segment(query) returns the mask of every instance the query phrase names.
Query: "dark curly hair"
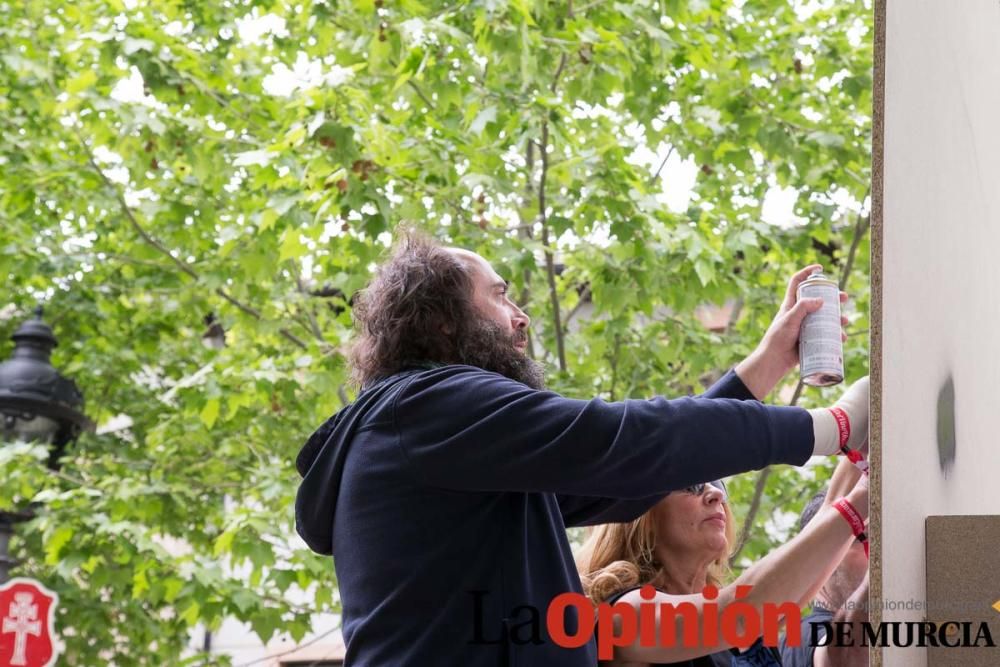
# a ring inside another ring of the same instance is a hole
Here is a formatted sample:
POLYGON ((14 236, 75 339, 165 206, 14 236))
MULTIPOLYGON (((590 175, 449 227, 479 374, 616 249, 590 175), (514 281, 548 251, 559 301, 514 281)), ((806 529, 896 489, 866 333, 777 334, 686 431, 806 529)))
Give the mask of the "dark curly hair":
POLYGON ((480 318, 472 302, 474 285, 468 270, 459 258, 425 237, 411 231, 406 231, 390 259, 381 266, 372 282, 356 298, 352 307, 359 335, 350 352, 353 381, 362 387, 381 377, 394 374, 412 362, 459 363, 463 357, 460 341, 467 340, 471 329, 480 318))

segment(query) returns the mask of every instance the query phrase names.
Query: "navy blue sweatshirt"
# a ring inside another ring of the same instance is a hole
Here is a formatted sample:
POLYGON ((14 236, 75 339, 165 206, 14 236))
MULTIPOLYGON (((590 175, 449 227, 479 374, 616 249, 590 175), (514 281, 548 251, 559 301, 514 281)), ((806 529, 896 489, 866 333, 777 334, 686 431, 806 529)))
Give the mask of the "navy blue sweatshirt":
MULTIPOLYGON (((635 519, 672 490, 777 463, 804 464, 813 449, 812 419, 804 409, 760 405, 732 371, 701 397, 621 401, 577 400, 534 389, 495 373, 469 366, 454 365, 403 372, 374 384, 317 430, 300 453, 296 464, 303 478, 296 501, 296 529, 312 550, 333 556, 342 603, 348 666, 359 667, 502 666, 591 667, 597 664, 594 640, 577 649, 562 648, 552 641, 545 626, 548 603, 560 593, 582 591, 564 528, 635 519)), ((572 610, 564 617, 567 634, 575 634, 577 619, 572 610)))

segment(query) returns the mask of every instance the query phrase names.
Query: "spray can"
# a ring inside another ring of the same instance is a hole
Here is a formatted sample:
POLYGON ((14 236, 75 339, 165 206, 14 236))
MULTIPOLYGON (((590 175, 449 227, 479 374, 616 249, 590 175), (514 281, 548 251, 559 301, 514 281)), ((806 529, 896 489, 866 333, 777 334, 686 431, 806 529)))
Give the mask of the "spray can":
POLYGON ((839 288, 836 282, 828 278, 820 271, 815 271, 811 276, 800 284, 797 291, 797 299, 822 297, 824 303, 820 309, 806 316, 800 329, 799 344, 800 370, 802 382, 812 386, 828 386, 837 384, 843 381, 844 373, 841 333, 839 288))

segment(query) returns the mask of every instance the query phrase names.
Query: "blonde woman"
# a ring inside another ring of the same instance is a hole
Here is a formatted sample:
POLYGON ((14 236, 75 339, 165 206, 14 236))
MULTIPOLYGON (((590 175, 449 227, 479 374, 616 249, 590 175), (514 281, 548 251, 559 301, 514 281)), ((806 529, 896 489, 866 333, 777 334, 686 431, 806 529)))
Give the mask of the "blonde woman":
MULTIPOLYGON (((767 617, 765 609, 797 610, 812 597, 846 553, 868 517, 868 477, 863 477, 843 499, 825 506, 799 535, 761 559, 732 583, 728 583, 728 559, 734 547, 734 521, 723 482, 702 483, 668 495, 640 518, 630 523, 597 526, 576 558, 586 593, 594 603, 623 603, 635 610, 635 618, 643 619, 642 610, 656 604, 655 629, 643 640, 637 631, 626 645, 615 645, 612 660, 600 663, 612 667, 636 667, 667 664, 694 667, 728 667, 732 664, 781 665, 776 652, 758 639, 752 646, 733 651, 725 631, 716 633, 713 641, 703 643, 709 625, 726 618, 725 610, 736 601, 757 611, 758 619, 767 617), (696 609, 698 634, 690 642, 686 636, 683 617, 672 615, 673 627, 662 628, 664 604, 696 609)), ((615 635, 623 637, 620 614, 615 616, 615 635)))

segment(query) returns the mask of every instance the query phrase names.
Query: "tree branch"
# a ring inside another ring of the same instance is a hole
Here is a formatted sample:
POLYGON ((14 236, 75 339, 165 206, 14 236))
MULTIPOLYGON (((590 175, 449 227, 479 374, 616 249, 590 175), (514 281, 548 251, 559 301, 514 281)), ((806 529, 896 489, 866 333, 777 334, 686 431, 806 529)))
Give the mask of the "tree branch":
MULTIPOLYGON (((546 183, 549 164, 548 159, 549 131, 548 118, 543 119, 542 134, 539 150, 541 161, 541 171, 539 179, 538 200, 539 220, 541 224, 542 242, 544 249, 547 281, 549 289, 553 320, 553 331, 556 339, 557 355, 560 370, 565 372, 567 368, 565 353, 564 332, 560 314, 560 305, 556 282, 553 252, 550 247, 550 241, 547 224, 546 201, 546 183)), ((555 95, 561 77, 565 69, 568 59, 564 51, 560 56, 559 63, 549 90, 555 95)), ((571 0, 567 7, 567 15, 572 18, 573 12, 571 0)))
POLYGON ((762 498, 766 483, 771 471, 771 466, 767 466, 761 470, 758 474, 750 506, 744 519, 740 534, 738 546, 729 559, 730 568, 734 566, 739 556, 749 539, 750 532, 756 516, 759 511, 762 498))
POLYGON ((609 401, 616 401, 616 388, 617 384, 618 368, 620 345, 620 335, 616 334, 614 338, 614 345, 611 360, 610 358, 611 372, 611 381, 609 393, 609 401))
POLYGON ((563 324, 565 332, 568 332, 569 324, 571 320, 575 317, 583 306, 591 298, 591 290, 589 284, 584 287, 584 288, 577 302, 567 315, 563 324))
MULTIPOLYGON (((870 215, 864 215, 859 210, 853 233, 852 242, 839 283, 839 289, 844 290, 848 279, 852 270, 860 241, 870 225, 870 215)), ((871 191, 870 186, 862 200, 862 204, 868 197, 871 191)))
MULTIPOLYGON (((529 139, 526 146, 526 183, 525 187, 526 193, 525 201, 530 201, 534 199, 533 173, 534 167, 534 143, 529 139)), ((522 288, 519 301, 520 306, 526 308, 529 302, 531 291, 531 268, 525 267, 522 273, 522 288)), ((522 215, 522 225, 519 226, 518 235, 521 239, 532 239, 533 223, 525 223, 522 215)), ((529 329, 528 336, 528 347, 527 351, 530 358, 535 358, 534 338, 529 329)))
POLYGON ((556 71, 551 85, 550 86, 550 91, 555 95, 559 80, 565 69, 568 59, 565 52, 561 54, 559 64, 556 71))
POLYGON ((130 224, 145 242, 161 252, 183 272, 195 280, 199 279, 197 273, 182 260, 169 251, 163 244, 146 232, 136 219, 121 192, 97 164, 93 153, 84 141, 78 130, 74 127, 74 131, 84 148, 90 166, 95 171, 106 187, 112 190, 119 205, 130 224))
MULTIPOLYGON (((427 97, 416 83, 412 79, 408 79, 406 83, 421 99, 427 106, 429 110, 436 111, 436 108, 432 101, 427 97)), ((398 67, 398 63, 397 63, 391 59, 387 62, 394 68, 398 67)))
MULTIPOLYGON (((762 497, 771 468, 768 466, 761 470, 758 475, 750 507, 743 523, 739 545, 730 558, 729 565, 733 566, 748 540, 750 532, 759 511, 762 497)), ((839 289, 843 290, 852 270, 860 241, 869 226, 870 218, 859 212, 854 228, 852 243, 839 280, 839 289)), ((788 406, 795 406, 800 398, 805 385, 800 378, 788 406)), ((866 199, 868 194, 862 200, 866 199)))
POLYGON ((100 490, 98 487, 82 479, 68 474, 59 470, 54 470, 47 467, 46 472, 50 475, 84 488, 96 490, 100 490))
MULTIPOLYGON (((262 313, 255 308, 238 300, 221 288, 217 288, 214 292, 219 296, 236 307, 243 312, 253 317, 260 322, 264 320, 262 313)), ((282 328, 278 331, 282 336, 304 350, 309 346, 300 338, 294 334, 287 328, 282 328)))
MULTIPOLYGON (((188 264, 176 256, 159 241, 147 232, 138 221, 125 200, 123 195, 119 189, 106 175, 96 162, 94 154, 78 129, 74 125, 72 129, 84 151, 90 166, 96 173, 106 187, 113 191, 116 200, 130 225, 139 236, 148 244, 156 249, 168 258, 185 274, 197 282, 200 275, 188 264)), ((260 321, 264 319, 262 313, 255 308, 240 301, 221 288, 216 288, 213 292, 245 313, 260 321)), ((299 347, 304 349, 309 346, 285 327, 278 331, 285 338, 299 347)))
POLYGON ((649 180, 647 185, 652 185, 655 183, 666 163, 675 150, 675 146, 671 146, 666 155, 661 162, 659 166, 649 180))
POLYGON ((547 118, 542 124, 541 159, 542 163, 538 195, 539 215, 542 231, 542 241, 544 248, 547 280, 549 289, 553 320, 553 330, 556 340, 558 361, 560 370, 565 372, 567 368, 564 345, 564 333, 560 318, 560 305, 555 276, 554 257, 550 245, 547 223, 545 190, 548 167, 547 152, 549 135, 547 118))
POLYGON ((605 0, 596 0, 587 4, 580 6, 576 11, 583 14, 595 7, 601 6, 607 4, 605 0))
POLYGON ((726 334, 731 333, 737 322, 741 314, 744 303, 744 298, 741 296, 736 299, 724 332, 726 334))
MULTIPOLYGON (((171 267, 164 263, 155 261, 138 259, 125 255, 103 251, 104 259, 110 259, 117 260, 123 263, 132 264, 157 269, 161 271, 170 270, 171 267)), ((64 253, 63 256, 69 258, 74 258, 97 263, 103 261, 96 252, 82 252, 78 253, 64 253)))
POLYGON ((236 667, 251 667, 267 661, 271 661, 300 650, 316 643, 330 635, 341 628, 339 622, 337 625, 305 642, 301 643, 290 649, 283 652, 255 659, 249 662, 241 663, 236 667))
MULTIPOLYGON (((770 465, 761 470, 758 474, 749 510, 744 519, 738 546, 729 559, 730 566, 734 566, 738 557, 749 540, 750 532, 753 526, 760 508, 762 497, 765 489, 766 483, 771 471, 770 465)), ((800 377, 792 397, 789 402, 788 406, 795 406, 800 398, 804 385, 800 377)))
POLYGON ((259 320, 263 318, 263 315, 255 308, 236 299, 220 288, 214 290, 218 295, 236 307, 243 312, 259 320))
POLYGON ((411 80, 406 81, 410 87, 414 90, 421 99, 427 106, 429 110, 436 111, 436 108, 432 101, 426 97, 426 96, 422 91, 417 85, 416 83, 411 80))
MULTIPOLYGON (((307 318, 310 330, 316 340, 324 344, 327 344, 326 340, 316 318, 314 309, 307 304, 303 309, 307 318)), ((296 266, 294 270, 296 283, 300 294, 307 297, 310 296, 310 292, 305 286, 302 279, 301 274, 296 266)))

